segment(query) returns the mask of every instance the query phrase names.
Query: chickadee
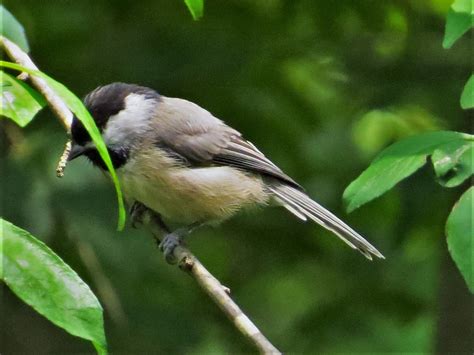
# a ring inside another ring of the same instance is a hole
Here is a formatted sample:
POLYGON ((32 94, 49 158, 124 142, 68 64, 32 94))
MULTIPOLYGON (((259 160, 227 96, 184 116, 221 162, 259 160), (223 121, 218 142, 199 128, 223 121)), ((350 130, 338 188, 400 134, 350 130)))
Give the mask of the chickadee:
MULTIPOLYGON (((99 87, 85 97, 84 102, 98 126, 117 172, 126 200, 134 205, 134 212, 145 209, 150 210, 158 217, 161 226, 167 234, 159 245, 168 260, 172 260, 174 248, 182 242, 183 238, 199 225, 212 224, 228 219, 240 210, 255 206, 275 205, 282 206, 303 221, 310 219, 334 233, 352 248, 358 250, 369 259, 374 255, 383 259, 382 254, 366 240, 333 214, 307 196, 302 187, 267 158, 251 143, 243 138, 241 134, 196 104, 183 99, 166 97, 147 87, 123 83, 114 83, 99 87), (171 232, 163 221, 184 226, 171 232)), ((68 160, 84 155, 95 165, 106 171, 106 167, 89 135, 80 121, 75 117, 71 125, 72 147, 68 160)))

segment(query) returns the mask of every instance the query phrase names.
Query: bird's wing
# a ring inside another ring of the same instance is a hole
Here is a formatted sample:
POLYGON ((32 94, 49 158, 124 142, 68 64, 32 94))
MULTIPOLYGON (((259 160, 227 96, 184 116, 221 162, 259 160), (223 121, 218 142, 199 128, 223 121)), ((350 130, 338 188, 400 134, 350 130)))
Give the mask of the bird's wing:
POLYGON ((157 144, 193 164, 199 165, 206 164, 216 164, 229 166, 271 177, 276 179, 268 184, 269 189, 283 206, 300 218, 304 220, 310 219, 335 233, 352 248, 359 249, 367 258, 371 259, 371 254, 383 258, 382 254, 356 232, 330 212, 307 196, 299 185, 268 159, 251 143, 245 140, 239 132, 228 126, 213 116, 207 111, 188 101, 177 99, 163 98, 159 112, 154 123, 157 139, 157 144))
POLYGON ((204 163, 230 166, 271 177, 301 189, 299 185, 266 157, 251 143, 243 138, 238 131, 228 126, 205 110, 186 100, 170 98, 163 98, 159 115, 155 123, 158 139, 158 145, 167 147, 180 155, 191 163, 202 165, 204 163))

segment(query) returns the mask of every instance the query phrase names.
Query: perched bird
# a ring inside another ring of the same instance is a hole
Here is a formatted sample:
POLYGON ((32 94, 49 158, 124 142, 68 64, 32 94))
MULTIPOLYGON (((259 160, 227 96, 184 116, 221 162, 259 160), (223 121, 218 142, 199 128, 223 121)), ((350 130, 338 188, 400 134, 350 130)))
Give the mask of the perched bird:
MULTIPOLYGON (((302 187, 267 158, 250 142, 244 139, 241 134, 196 104, 183 99, 166 97, 147 87, 123 83, 113 83, 95 89, 85 97, 84 102, 95 121, 107 147, 127 201, 132 204, 132 218, 139 221, 144 211, 152 211, 166 234, 160 245, 168 261, 172 260, 174 248, 195 228, 204 224, 213 224, 227 219, 243 209, 258 205, 281 205, 303 221, 312 220, 335 234, 351 247, 358 250, 369 259, 374 255, 383 259, 382 254, 366 240, 333 214, 307 196, 302 187), (182 226, 172 232, 167 226, 170 222, 182 226)), ((72 146, 69 161, 83 154, 95 165, 102 169, 107 170, 89 135, 80 121, 75 117, 71 125, 72 146)))

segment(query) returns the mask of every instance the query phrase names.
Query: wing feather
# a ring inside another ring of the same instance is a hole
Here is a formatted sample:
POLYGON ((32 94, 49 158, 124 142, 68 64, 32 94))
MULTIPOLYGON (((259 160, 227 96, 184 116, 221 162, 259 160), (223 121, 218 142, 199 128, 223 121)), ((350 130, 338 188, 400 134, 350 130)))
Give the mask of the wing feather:
POLYGON ((333 232, 352 248, 357 249, 369 259, 374 255, 383 259, 382 254, 360 235, 330 212, 307 196, 298 184, 273 163, 250 142, 244 139, 240 133, 227 125, 202 108, 186 100, 162 97, 159 114, 154 123, 154 129, 159 132, 156 144, 163 149, 169 149, 173 154, 177 154, 191 165, 200 166, 204 164, 229 166, 263 175, 273 179, 268 179, 268 187, 279 203, 302 220, 311 219, 333 232))
POLYGON ((241 134, 202 108, 186 100, 162 97, 160 114, 171 116, 163 119, 156 119, 155 128, 159 133, 159 141, 155 142, 159 146, 166 146, 191 162, 200 166, 204 163, 230 166, 275 178, 292 186, 302 190, 298 184, 273 163, 251 143, 243 138, 241 134))

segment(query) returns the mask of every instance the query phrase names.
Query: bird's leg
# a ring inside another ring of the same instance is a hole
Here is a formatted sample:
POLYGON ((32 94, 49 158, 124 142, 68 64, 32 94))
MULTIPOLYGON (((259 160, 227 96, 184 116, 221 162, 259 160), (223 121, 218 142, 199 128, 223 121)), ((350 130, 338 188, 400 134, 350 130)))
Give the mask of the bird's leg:
POLYGON ((148 207, 140 202, 135 201, 131 207, 129 211, 131 218, 133 228, 138 228, 138 224, 139 225, 146 223, 155 226, 159 228, 159 230, 152 229, 152 233, 154 238, 158 245, 160 244, 160 239, 164 232, 165 235, 171 232, 169 228, 162 219, 161 215, 148 208, 148 207))
POLYGON ((179 228, 174 231, 170 233, 166 234, 159 245, 160 250, 164 253, 165 258, 167 262, 174 265, 177 261, 174 256, 174 252, 175 248, 182 244, 186 236, 187 236, 198 227, 202 225, 200 222, 196 222, 186 227, 179 228))
POLYGON ((170 228, 165 224, 160 214, 157 213, 151 210, 148 210, 151 221, 151 222, 154 226, 158 227, 159 231, 156 231, 156 229, 152 229, 152 234, 158 247, 160 247, 162 239, 162 236, 165 235, 165 236, 171 232, 170 228))
POLYGON ((143 204, 141 202, 135 201, 129 210, 129 213, 131 217, 131 224, 133 228, 138 228, 138 225, 140 225, 144 223, 145 214, 150 210, 143 204))
POLYGON ((160 229, 157 231, 152 229, 152 234, 160 249, 164 254, 165 258, 168 263, 173 264, 177 262, 174 256, 174 249, 183 243, 185 237, 202 224, 199 222, 192 223, 191 225, 177 229, 171 232, 168 226, 164 222, 161 215, 150 209, 140 202, 135 201, 131 207, 129 213, 130 213, 133 227, 137 229, 137 225, 149 222, 160 229), (161 231, 165 233, 164 237, 160 241, 161 231))
POLYGON ((168 234, 171 232, 170 228, 165 224, 160 214, 157 213, 151 210, 149 210, 151 216, 152 222, 156 224, 162 231, 168 234))

